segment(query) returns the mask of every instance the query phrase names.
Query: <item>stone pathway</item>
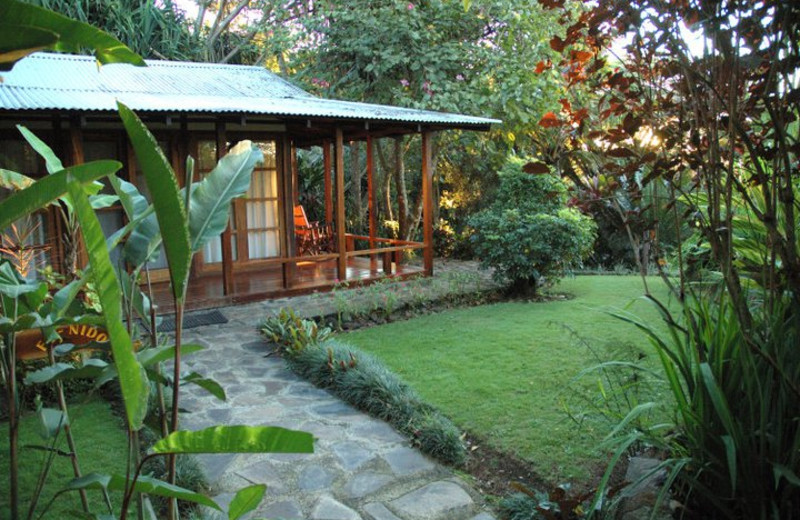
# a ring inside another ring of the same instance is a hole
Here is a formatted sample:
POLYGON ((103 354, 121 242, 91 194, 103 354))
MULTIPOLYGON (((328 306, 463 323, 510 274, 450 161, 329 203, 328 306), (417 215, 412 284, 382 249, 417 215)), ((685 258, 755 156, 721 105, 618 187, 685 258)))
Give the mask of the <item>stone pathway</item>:
MULTIPOLYGON (((228 401, 222 402, 191 386, 185 387, 182 407, 192 412, 182 416, 182 428, 197 429, 219 424, 274 425, 311 432, 315 437, 315 452, 311 454, 215 455, 201 458, 218 501, 229 500, 239 488, 256 483, 268 485, 266 497, 253 518, 333 520, 494 520, 480 495, 448 468, 421 454, 388 424, 368 416, 294 375, 278 357, 266 355, 269 349, 257 331, 257 326, 268 312, 289 305, 306 315, 330 312, 330 300, 313 295, 221 309, 230 321, 226 324, 186 330, 186 341, 203 345, 207 349, 185 358, 184 369, 212 377, 226 388, 228 401)), ((474 269, 474 264, 456 263, 454 268, 465 270, 474 269)))

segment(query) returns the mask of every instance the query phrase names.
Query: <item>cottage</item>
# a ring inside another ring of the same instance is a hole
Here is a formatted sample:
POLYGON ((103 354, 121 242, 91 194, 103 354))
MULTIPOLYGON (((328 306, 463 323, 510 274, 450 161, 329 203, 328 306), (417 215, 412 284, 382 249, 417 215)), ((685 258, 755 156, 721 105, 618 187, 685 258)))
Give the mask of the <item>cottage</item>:
MULTIPOLYGON (((117 159, 125 166, 119 174, 146 192, 146 188, 116 111, 116 99, 134 109, 157 138, 181 183, 185 176, 185 157, 190 154, 197 159, 196 177, 203 177, 232 144, 247 138, 263 150, 265 161, 256 167, 248 193, 233 203, 229 228, 195 257, 187 303, 192 307, 268 298, 330 287, 338 281, 358 281, 433 272, 432 225, 433 207, 430 140, 433 132, 449 129, 486 130, 497 120, 453 114, 317 98, 261 67, 148 60, 146 68, 117 63, 99 68, 92 57, 38 52, 20 61, 0 82, 0 167, 36 176, 45 175, 44 164, 26 145, 14 125, 23 123, 51 146, 67 165, 98 159, 117 159), (353 235, 346 230, 344 143, 366 141, 368 193, 373 194, 373 148, 376 139, 421 133, 423 217, 423 242, 401 241, 379 236, 372 196, 368 196, 369 233, 353 235), (299 201, 296 149, 321 145, 324 159, 325 224, 308 223, 299 201), (400 251, 422 249, 422 268, 398 263, 400 251)), ((48 264, 64 270, 63 223, 54 211, 35 216, 39 223, 34 240, 48 264)), ((108 235, 125 223, 121 208, 112 206, 100 213, 101 224, 108 235)), ((150 266, 152 280, 166 282, 163 258, 150 266)))

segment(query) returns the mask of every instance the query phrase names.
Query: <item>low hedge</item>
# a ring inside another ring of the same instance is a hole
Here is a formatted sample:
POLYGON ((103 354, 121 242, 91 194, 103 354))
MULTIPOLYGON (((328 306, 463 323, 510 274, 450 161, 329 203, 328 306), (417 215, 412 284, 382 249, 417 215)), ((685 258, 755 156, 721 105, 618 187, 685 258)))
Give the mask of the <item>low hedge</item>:
POLYGON ((288 365, 293 371, 320 387, 328 390, 355 407, 388 422, 410 438, 420 450, 443 462, 457 466, 463 464, 466 458, 466 450, 459 430, 445 417, 432 406, 422 401, 416 393, 375 358, 350 346, 335 340, 328 340, 293 352, 285 357, 288 365))
MULTIPOLYGON (((425 453, 443 462, 456 466, 462 465, 466 459, 466 452, 461 433, 451 422, 432 406, 421 399, 414 390, 390 371, 377 359, 351 346, 333 339, 309 340, 301 346, 295 341, 280 341, 280 335, 274 334, 276 322, 281 317, 269 318, 262 328, 263 333, 282 347, 282 353, 290 369, 319 387, 326 389, 351 405, 391 424, 410 439, 412 443, 425 453)), ((300 328, 308 330, 310 320, 294 320, 284 315, 283 324, 294 321, 300 328)), ((285 335, 296 339, 299 335, 288 333, 285 335)), ((300 334, 307 338, 316 336, 300 334)))

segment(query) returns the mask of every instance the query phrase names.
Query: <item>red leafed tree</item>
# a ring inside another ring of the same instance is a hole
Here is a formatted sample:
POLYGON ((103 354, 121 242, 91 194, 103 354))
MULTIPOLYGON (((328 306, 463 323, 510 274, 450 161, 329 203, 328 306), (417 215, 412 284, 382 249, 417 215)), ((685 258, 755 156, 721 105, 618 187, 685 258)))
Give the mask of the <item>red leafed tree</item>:
MULTIPOLYGON (((550 46, 563 54, 558 66, 567 85, 590 85, 600 96, 589 106, 562 101, 559 111, 546 114, 539 123, 543 126, 573 125, 573 147, 589 147, 600 157, 602 174, 617 181, 605 184, 610 190, 626 185, 635 200, 642 198, 644 186, 664 186, 663 196, 681 197, 684 208, 688 206, 705 237, 734 300, 744 298, 733 247, 734 201, 745 205, 763 226, 777 261, 771 280, 758 281, 790 291, 796 304, 800 304, 800 260, 796 238, 799 137, 797 119, 800 108, 799 70, 800 66, 800 5, 794 2, 688 1, 670 2, 629 0, 594 3, 576 15, 566 9, 561 20, 565 28, 564 37, 554 37, 550 46), (685 195, 701 190, 712 204, 691 204, 685 195)), ((646 226, 653 232, 668 223, 649 220, 646 226)), ((544 7, 561 8, 565 2, 548 0, 544 7)))
MULTIPOLYGON (((665 445, 667 454, 674 455, 688 518, 790 518, 800 510, 800 424, 800 396, 798 342, 800 335, 800 249, 798 245, 800 201, 800 3, 791 1, 699 0, 613 0, 565 6, 564 0, 541 0, 542 5, 562 13, 563 33, 549 42, 562 58, 553 62, 568 88, 579 85, 598 94, 587 103, 574 95, 539 121, 543 127, 568 126, 572 148, 590 151, 595 161, 574 161, 573 177, 582 190, 584 202, 615 207, 644 274, 648 257, 660 259, 659 236, 668 226, 692 235, 721 284, 714 293, 706 285, 695 291, 684 250, 676 250, 680 281, 673 286, 682 303, 680 324, 668 319, 671 338, 662 331, 649 333, 661 355, 676 400, 677 432, 665 445)), ((535 66, 547 71, 547 62, 535 66)))

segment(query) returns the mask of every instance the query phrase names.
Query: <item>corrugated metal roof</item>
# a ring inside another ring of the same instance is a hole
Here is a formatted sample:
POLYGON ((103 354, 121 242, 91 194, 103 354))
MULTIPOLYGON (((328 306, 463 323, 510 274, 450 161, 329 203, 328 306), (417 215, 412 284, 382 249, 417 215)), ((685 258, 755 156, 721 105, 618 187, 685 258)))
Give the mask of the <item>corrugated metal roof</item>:
POLYGON ((110 64, 99 68, 93 57, 46 53, 35 53, 18 62, 10 72, 3 73, 0 85, 0 109, 17 110, 53 110, 116 111, 116 99, 138 111, 210 113, 233 113, 385 121, 467 127, 484 127, 501 121, 493 119, 380 105, 317 98, 261 67, 233 65, 147 60, 148 67, 139 67, 123 64, 110 64))

